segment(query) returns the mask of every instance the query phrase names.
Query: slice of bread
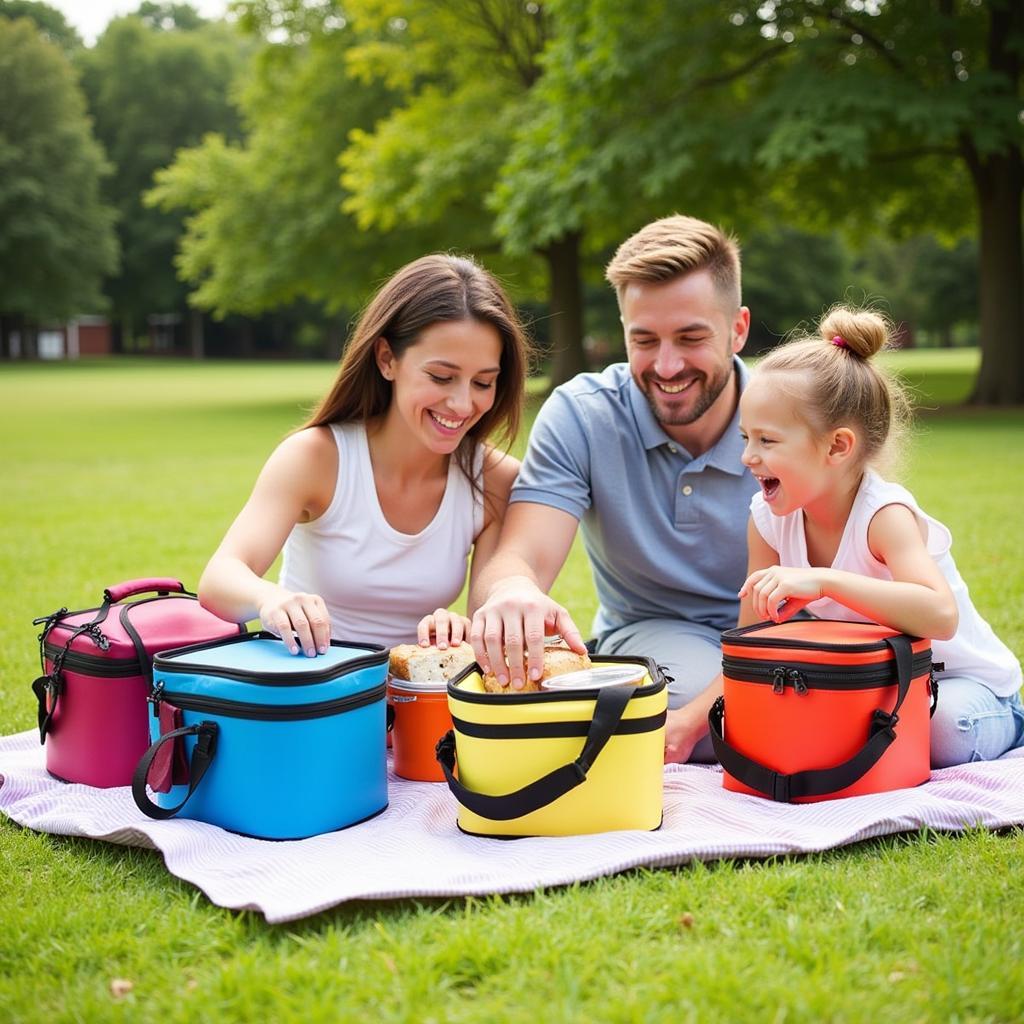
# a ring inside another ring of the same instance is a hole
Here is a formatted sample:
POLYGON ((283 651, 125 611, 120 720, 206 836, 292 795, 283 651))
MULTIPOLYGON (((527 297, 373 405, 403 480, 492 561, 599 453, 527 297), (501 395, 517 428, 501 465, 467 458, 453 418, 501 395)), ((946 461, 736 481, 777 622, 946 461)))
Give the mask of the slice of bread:
POLYGON ((471 644, 463 642, 443 650, 434 646, 424 647, 417 644, 403 644, 392 648, 390 652, 390 674, 395 678, 417 682, 448 681, 476 659, 471 644))
POLYGON ((593 665, 588 654, 579 655, 563 644, 547 644, 544 648, 544 659, 541 680, 531 680, 525 674, 525 658, 524 663, 525 686, 520 690, 513 689, 510 685, 501 686, 493 674, 484 674, 483 679, 484 687, 488 692, 509 694, 510 693, 538 692, 543 681, 554 676, 589 668, 593 665))

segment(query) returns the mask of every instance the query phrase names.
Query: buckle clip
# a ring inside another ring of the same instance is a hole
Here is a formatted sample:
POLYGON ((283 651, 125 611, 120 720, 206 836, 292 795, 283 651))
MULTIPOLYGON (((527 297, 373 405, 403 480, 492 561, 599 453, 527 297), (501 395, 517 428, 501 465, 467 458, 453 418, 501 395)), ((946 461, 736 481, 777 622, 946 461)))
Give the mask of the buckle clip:
POLYGON ((775 773, 772 778, 772 788, 771 797, 773 801, 790 803, 790 776, 783 774, 775 773))

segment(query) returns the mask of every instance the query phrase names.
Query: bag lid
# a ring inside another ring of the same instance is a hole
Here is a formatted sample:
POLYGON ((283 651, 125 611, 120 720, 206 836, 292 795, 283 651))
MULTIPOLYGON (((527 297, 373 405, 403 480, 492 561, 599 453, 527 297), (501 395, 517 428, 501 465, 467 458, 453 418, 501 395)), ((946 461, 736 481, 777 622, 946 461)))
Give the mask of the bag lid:
POLYGON ((291 654, 279 637, 265 631, 231 638, 224 641, 194 645, 163 652, 154 658, 154 668, 166 672, 185 672, 243 679, 250 682, 283 683, 292 681, 303 684, 329 679, 361 668, 385 664, 388 659, 387 648, 380 645, 331 640, 327 651, 312 658, 291 654))

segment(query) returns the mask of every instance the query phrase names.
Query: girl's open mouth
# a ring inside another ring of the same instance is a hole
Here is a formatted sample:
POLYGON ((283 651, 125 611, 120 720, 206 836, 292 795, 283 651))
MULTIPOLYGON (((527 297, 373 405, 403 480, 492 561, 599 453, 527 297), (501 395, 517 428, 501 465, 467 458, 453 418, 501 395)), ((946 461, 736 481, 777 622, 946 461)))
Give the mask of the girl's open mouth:
POLYGON ((759 477, 758 481, 762 488, 764 499, 769 502, 773 500, 780 486, 780 482, 778 478, 766 477, 759 477))

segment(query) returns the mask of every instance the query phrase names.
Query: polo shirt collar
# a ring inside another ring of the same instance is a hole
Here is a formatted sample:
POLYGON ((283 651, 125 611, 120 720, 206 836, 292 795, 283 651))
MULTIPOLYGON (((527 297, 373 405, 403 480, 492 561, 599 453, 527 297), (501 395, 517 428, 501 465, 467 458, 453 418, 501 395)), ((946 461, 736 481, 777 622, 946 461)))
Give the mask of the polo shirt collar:
MULTIPOLYGON (((704 455, 704 463, 727 473, 738 476, 746 472, 741 460, 744 444, 739 432, 739 413, 737 408, 733 417, 719 441, 704 455)), ((646 451, 665 445, 678 445, 665 432, 656 419, 647 400, 630 373, 629 380, 629 394, 631 406, 641 441, 646 451)), ((734 355, 733 360, 740 394, 744 390, 749 380, 749 371, 739 357, 734 355)))

